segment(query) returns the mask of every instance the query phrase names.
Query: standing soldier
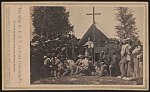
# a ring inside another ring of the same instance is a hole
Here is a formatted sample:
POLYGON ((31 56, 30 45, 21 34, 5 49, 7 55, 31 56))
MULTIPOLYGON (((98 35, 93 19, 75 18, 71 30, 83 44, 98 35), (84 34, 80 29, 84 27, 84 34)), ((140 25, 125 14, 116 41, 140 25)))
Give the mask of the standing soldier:
POLYGON ((114 73, 112 73, 114 77, 115 76, 120 75, 120 70, 119 72, 120 68, 119 70, 119 64, 121 57, 120 53, 121 55, 120 51, 121 53, 121 46, 119 45, 119 41, 115 41, 114 48, 113 47, 113 52, 111 53, 113 53, 111 62, 110 66, 112 66, 109 68, 113 68, 110 70, 114 73))
POLYGON ((126 77, 127 73, 127 68, 126 55, 127 57, 126 49, 128 46, 127 41, 123 40, 121 42, 122 46, 120 47, 122 47, 121 52, 121 60, 119 64, 120 66, 121 78, 126 77))
POLYGON ((106 72, 108 76, 109 71, 108 73, 109 69, 109 61, 107 59, 107 55, 102 51, 100 59, 101 60, 100 63, 100 67, 101 75, 100 73, 101 78, 103 76, 105 76, 105 72, 106 72))
POLYGON ((141 44, 141 51, 139 55, 138 54, 139 66, 139 73, 141 74, 139 74, 142 79, 143 77, 143 48, 141 44))
POLYGON ((111 62, 113 53, 111 52, 113 52, 113 48, 114 46, 112 42, 105 42, 108 44, 104 47, 106 48, 107 60, 107 61, 111 62))
POLYGON ((140 54, 142 50, 141 46, 140 41, 136 41, 135 45, 136 43, 136 46, 132 53, 134 57, 133 59, 134 65, 134 76, 135 78, 139 77, 139 64, 140 54))
POLYGON ((114 41, 112 39, 111 42, 110 41, 108 45, 106 45, 107 55, 107 62, 111 62, 110 63, 109 69, 110 73, 110 77, 112 73, 111 72, 112 70, 113 72, 113 69, 116 63, 116 57, 114 49, 114 41))
POLYGON ((132 40, 130 38, 128 41, 128 45, 126 49, 127 57, 126 55, 126 60, 128 64, 127 75, 128 77, 132 77, 133 76, 133 72, 134 70, 133 66, 132 55, 131 57, 132 53, 133 50, 131 49, 132 45, 132 40))

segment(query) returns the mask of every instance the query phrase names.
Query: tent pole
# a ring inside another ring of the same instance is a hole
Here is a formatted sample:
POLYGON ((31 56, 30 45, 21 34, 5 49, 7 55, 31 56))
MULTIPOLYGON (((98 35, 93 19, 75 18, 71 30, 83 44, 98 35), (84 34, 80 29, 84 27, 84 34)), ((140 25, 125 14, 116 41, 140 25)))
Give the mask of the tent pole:
POLYGON ((93 45, 94 43, 93 52, 94 52, 93 55, 93 64, 95 61, 95 18, 94 13, 95 15, 94 10, 94 6, 93 9, 93 45))
MULTIPOLYGON (((95 15, 100 15, 102 13, 95 13, 94 8, 93 6, 93 13, 91 14, 85 14, 88 15, 93 15, 93 45, 94 43, 93 52, 93 58, 92 59, 94 60, 92 60, 94 64, 95 60, 95 15)), ((92 38, 92 37, 91 36, 91 38, 92 38)))

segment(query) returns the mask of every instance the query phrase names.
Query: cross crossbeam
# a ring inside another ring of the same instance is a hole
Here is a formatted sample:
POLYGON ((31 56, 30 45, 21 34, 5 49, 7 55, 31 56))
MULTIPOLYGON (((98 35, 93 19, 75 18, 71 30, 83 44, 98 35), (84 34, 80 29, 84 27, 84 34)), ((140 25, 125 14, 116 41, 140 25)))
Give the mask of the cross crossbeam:
POLYGON ((93 15, 93 24, 95 24, 95 15, 101 15, 101 13, 95 13, 94 8, 93 6, 93 13, 85 14, 88 15, 93 15))
POLYGON ((100 15, 102 13, 93 13, 95 14, 92 13, 90 14, 85 14, 88 15, 100 15))

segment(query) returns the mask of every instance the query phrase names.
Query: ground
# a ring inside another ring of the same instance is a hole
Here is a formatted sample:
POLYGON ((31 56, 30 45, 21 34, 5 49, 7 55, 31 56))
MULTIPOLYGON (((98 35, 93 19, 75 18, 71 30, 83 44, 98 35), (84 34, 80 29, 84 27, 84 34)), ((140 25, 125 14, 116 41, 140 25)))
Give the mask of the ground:
POLYGON ((86 84, 99 85, 142 85, 142 78, 136 79, 137 80, 132 80, 128 81, 130 80, 125 80, 115 77, 108 77, 110 76, 106 77, 101 77, 97 75, 95 76, 66 76, 59 78, 50 77, 48 78, 40 78, 40 79, 33 82, 33 84, 75 84, 73 85, 80 84, 84 84, 82 85, 86 84))

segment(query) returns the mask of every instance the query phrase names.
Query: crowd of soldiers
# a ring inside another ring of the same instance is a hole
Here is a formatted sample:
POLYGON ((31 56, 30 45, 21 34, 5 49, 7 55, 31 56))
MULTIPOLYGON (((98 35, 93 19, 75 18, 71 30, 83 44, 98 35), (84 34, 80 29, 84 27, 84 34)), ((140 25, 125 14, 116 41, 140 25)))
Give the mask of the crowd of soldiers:
POLYGON ((45 71, 46 69, 45 73, 49 73, 49 76, 52 77, 57 77, 66 76, 79 75, 83 74, 81 75, 90 75, 93 73, 91 72, 96 72, 91 60, 91 57, 85 57, 84 55, 80 55, 79 54, 78 59, 75 63, 72 59, 68 58, 63 58, 65 57, 58 55, 57 57, 53 52, 52 57, 51 57, 44 56, 44 59, 45 71), (46 72, 47 71, 49 72, 46 72))
POLYGON ((129 40, 110 42, 106 42, 107 45, 105 46, 106 50, 107 51, 102 51, 99 56, 99 61, 95 61, 93 64, 93 61, 92 56, 83 55, 79 55, 77 61, 72 60, 71 58, 66 58, 62 56, 64 55, 57 55, 54 53, 51 55, 44 56, 45 73, 48 73, 50 77, 55 77, 79 75, 92 75, 96 74, 96 69, 98 69, 100 70, 100 74, 98 74, 102 77, 103 76, 120 76, 121 78, 126 77, 135 77, 133 78, 142 77, 143 75, 143 65, 142 67, 143 61, 143 48, 139 40, 134 42, 130 39, 127 39, 129 40))
POLYGON ((106 52, 102 51, 101 55, 100 53, 99 63, 100 64, 98 64, 101 71, 101 76, 109 75, 112 76, 117 76, 121 78, 126 77, 134 78, 138 78, 143 76, 143 47, 140 42, 139 40, 138 40, 133 43, 134 42, 130 39, 126 40, 123 40, 119 42, 120 41, 111 42, 107 42, 106 48, 106 52))

